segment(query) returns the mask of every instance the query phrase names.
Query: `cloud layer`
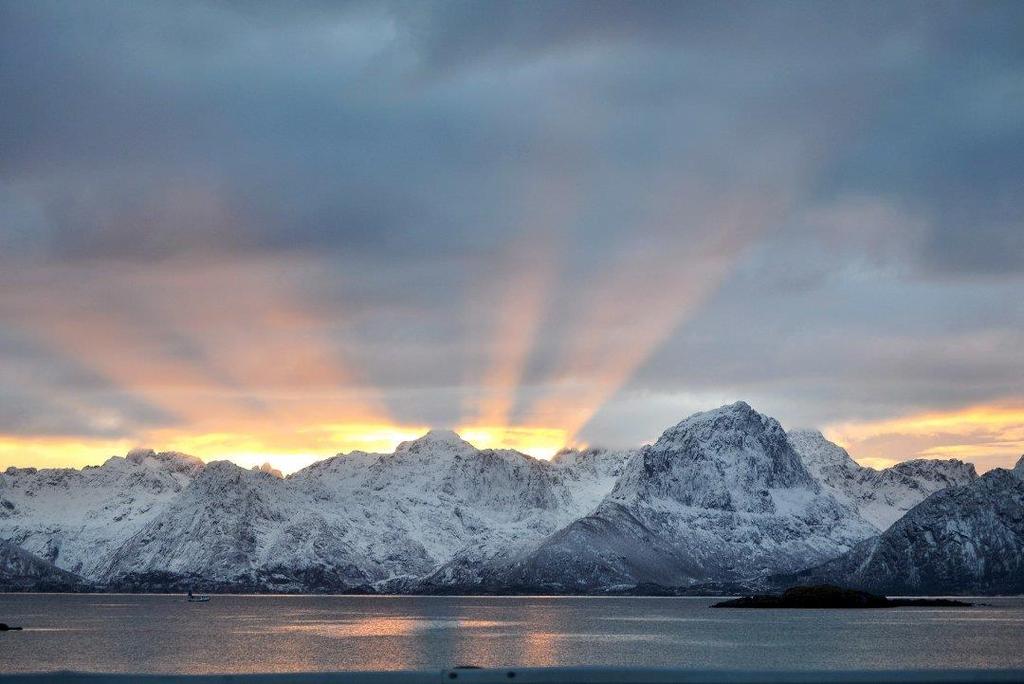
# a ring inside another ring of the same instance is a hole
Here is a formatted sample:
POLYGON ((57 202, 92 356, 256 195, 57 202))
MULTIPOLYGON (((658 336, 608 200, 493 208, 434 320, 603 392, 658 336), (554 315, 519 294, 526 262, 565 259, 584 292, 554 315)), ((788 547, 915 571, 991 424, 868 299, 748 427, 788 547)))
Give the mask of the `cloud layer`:
MULTIPOLYGON (((687 412, 741 396, 790 425, 842 426, 873 459, 906 458, 959 440, 874 441, 855 425, 894 431, 893 420, 935 413, 966 415, 979 406, 1021 405, 1024 357, 1024 8, 1018 3, 461 3, 242 3, 196 0, 173 5, 146 2, 0 3, 0 431, 0 457, 23 463, 48 449, 100 450, 144 440, 219 446, 217 452, 320 455, 354 444, 352 426, 395 438, 426 425, 473 427, 483 440, 549 450, 569 441, 635 446, 687 412)), ((993 466, 1009 458, 1015 443, 975 455, 993 466)))

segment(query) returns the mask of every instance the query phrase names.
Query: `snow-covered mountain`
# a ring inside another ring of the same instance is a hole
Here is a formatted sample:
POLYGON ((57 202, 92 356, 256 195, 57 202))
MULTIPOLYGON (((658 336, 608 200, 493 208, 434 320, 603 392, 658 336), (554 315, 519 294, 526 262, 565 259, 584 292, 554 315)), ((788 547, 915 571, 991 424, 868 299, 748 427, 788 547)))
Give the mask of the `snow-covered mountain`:
MULTIPOLYGON (((207 578, 216 582, 246 586, 264 578, 257 575, 279 563, 286 564, 304 546, 304 535, 315 532, 318 526, 306 499, 293 482, 278 479, 267 473, 244 469, 225 460, 208 463, 179 496, 122 543, 96 575, 101 581, 133 584, 141 580, 155 581, 163 572, 171 578, 207 578), (302 523, 297 530, 295 521, 302 523)), ((347 560, 333 555, 333 565, 341 579, 346 577, 347 560)), ((306 569, 290 566, 296 573, 306 569)), ((356 574, 356 581, 364 581, 363 576, 356 574)))
POLYGON ((593 510, 611 490, 632 452, 586 449, 562 451, 549 462, 532 459, 516 452, 495 452, 516 455, 516 459, 529 459, 539 478, 547 482, 556 503, 555 507, 543 507, 521 519, 521 524, 492 526, 493 531, 474 540, 460 549, 446 562, 411 586, 412 590, 428 592, 442 591, 454 587, 470 588, 480 585, 483 571, 498 560, 521 554, 533 549, 557 530, 593 510))
POLYGON ((808 582, 829 581, 882 593, 915 594, 1024 594, 1024 456, 1013 470, 995 469, 967 484, 940 491, 916 506, 883 533, 862 543, 843 556, 797 576, 795 581, 808 582))
POLYGON ((795 430, 788 433, 789 440, 812 476, 840 502, 854 509, 881 533, 910 509, 936 491, 969 483, 977 477, 974 466, 954 459, 944 460, 918 459, 902 462, 881 471, 859 465, 844 449, 829 441, 819 431, 795 430))
POLYGON ((213 588, 268 589, 280 591, 337 590, 377 583, 399 589, 450 564, 471 563, 539 540, 592 509, 613 485, 615 468, 626 455, 599 451, 567 452, 548 463, 511 450, 478 450, 450 431, 432 431, 419 439, 401 444, 393 454, 356 453, 329 458, 282 480, 268 468, 247 470, 225 461, 205 464, 185 456, 139 451, 84 471, 9 469, 0 480, 3 501, 0 536, 56 564, 77 571, 93 581, 129 589, 167 589, 201 585, 213 588))
POLYGON ((0 541, 0 586, 5 591, 33 590, 38 591, 74 591, 84 587, 85 583, 74 574, 61 569, 46 561, 6 541, 0 541))
POLYGON ((107 558, 129 537, 140 529, 180 495, 203 469, 203 463, 197 458, 173 452, 156 453, 150 450, 133 450, 125 458, 112 457, 101 466, 71 469, 8 468, 0 478, 0 537, 57 566, 91 579, 98 579, 107 558))
POLYGON ((228 462, 203 463, 188 455, 138 450, 85 470, 10 468, 0 475, 0 537, 15 550, 101 585, 132 590, 207 588, 212 590, 337 591, 371 587, 383 591, 505 590, 597 591, 645 582, 685 587, 708 582, 756 581, 770 573, 795 571, 839 556, 932 491, 973 479, 973 468, 954 462, 921 462, 879 471, 861 468, 838 447, 811 433, 786 434, 778 423, 742 403, 695 415, 669 430, 654 444, 636 451, 566 450, 547 462, 510 450, 478 450, 451 431, 435 431, 400 445, 393 454, 353 453, 329 458, 283 478, 270 467, 245 469, 228 462))
POLYGON ((535 551, 492 570, 488 581, 516 587, 533 586, 558 591, 591 591, 597 588, 651 583, 668 586, 685 586, 711 582, 734 582, 751 580, 786 568, 796 570, 835 556, 873 533, 873 527, 823 489, 805 468, 779 423, 742 402, 694 415, 668 430, 652 445, 642 448, 629 459, 612 491, 591 514, 576 521, 544 541, 535 551))

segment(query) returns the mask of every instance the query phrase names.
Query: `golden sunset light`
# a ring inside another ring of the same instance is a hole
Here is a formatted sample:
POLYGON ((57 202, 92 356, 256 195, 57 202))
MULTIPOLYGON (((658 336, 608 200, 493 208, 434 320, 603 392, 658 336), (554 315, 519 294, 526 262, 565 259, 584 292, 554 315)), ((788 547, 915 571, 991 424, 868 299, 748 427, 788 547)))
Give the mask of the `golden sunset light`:
POLYGON ((1010 404, 977 405, 948 411, 923 412, 899 418, 876 421, 851 422, 832 425, 825 430, 826 435, 849 450, 860 462, 876 467, 885 467, 899 461, 911 458, 953 458, 975 463, 981 472, 997 466, 1009 466, 1024 453, 1024 405, 1010 404))
POLYGON ((91 439, 50 437, 26 437, 11 435, 0 435, 0 460, 5 467, 72 468, 100 465, 113 455, 122 456, 136 445, 130 440, 91 439))
POLYGON ((513 449, 537 458, 548 459, 560 450, 568 446, 581 448, 586 445, 575 443, 568 443, 569 435, 564 429, 552 428, 517 426, 495 427, 470 425, 456 428, 456 432, 464 439, 480 449, 513 449))
MULTIPOLYGON (((431 428, 424 426, 348 423, 297 426, 290 432, 252 423, 240 432, 214 432, 185 434, 172 430, 156 430, 134 439, 113 440, 98 438, 89 440, 54 438, 27 438, 8 435, 0 437, 0 457, 5 466, 26 467, 81 467, 101 464, 112 456, 123 456, 129 449, 137 447, 152 448, 158 451, 175 451, 196 456, 205 461, 229 460, 247 468, 268 463, 287 474, 334 455, 353 452, 390 453, 402 442, 419 438, 431 428)), ((537 458, 548 459, 567 445, 565 431, 555 428, 465 426, 457 429, 461 437, 479 449, 513 449, 537 458)))
POLYGON ((510 247, 505 262, 497 273, 488 271, 478 289, 487 295, 476 299, 471 313, 473 320, 491 321, 486 348, 486 367, 478 380, 480 395, 462 411, 465 418, 484 425, 506 425, 515 407, 526 364, 533 350, 557 283, 557 272, 566 248, 564 235, 560 228, 578 221, 579 205, 578 190, 564 180, 556 179, 546 187, 534 182, 528 183, 529 191, 524 199, 521 235, 510 247))

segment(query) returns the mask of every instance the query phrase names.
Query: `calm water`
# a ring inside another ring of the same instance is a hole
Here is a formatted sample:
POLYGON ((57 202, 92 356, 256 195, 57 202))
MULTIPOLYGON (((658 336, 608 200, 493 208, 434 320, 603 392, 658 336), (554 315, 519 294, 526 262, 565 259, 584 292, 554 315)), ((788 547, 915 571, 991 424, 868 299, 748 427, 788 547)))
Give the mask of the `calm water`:
POLYGON ((756 611, 710 610, 711 598, 565 598, 222 596, 206 604, 189 604, 180 597, 148 595, 0 595, 0 622, 24 625, 26 631, 0 633, 0 671, 76 670, 192 673, 364 669, 438 669, 458 664, 493 666, 607 665, 713 668, 831 669, 1024 667, 1024 598, 985 598, 991 606, 966 609, 899 609, 872 611, 756 611))

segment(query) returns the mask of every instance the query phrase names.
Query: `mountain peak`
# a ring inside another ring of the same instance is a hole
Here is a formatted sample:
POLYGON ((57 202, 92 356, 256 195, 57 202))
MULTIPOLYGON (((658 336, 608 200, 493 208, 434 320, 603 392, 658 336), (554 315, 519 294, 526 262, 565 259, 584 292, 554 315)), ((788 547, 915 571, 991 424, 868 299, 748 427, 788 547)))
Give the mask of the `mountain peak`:
POLYGON ((274 468, 269 462, 265 462, 260 466, 252 466, 251 470, 269 475, 277 479, 284 479, 282 472, 278 469, 274 468))
POLYGON ((157 452, 153 449, 139 448, 134 448, 127 453, 125 460, 136 465, 144 465, 148 463, 156 466, 163 467, 174 472, 189 472, 201 469, 204 465, 200 458, 183 453, 171 451, 167 452, 157 452))
POLYGON ((746 402, 739 400, 730 404, 726 404, 716 408, 695 413, 688 417, 684 422, 699 419, 712 419, 716 417, 733 416, 740 417, 759 416, 761 415, 746 402))
POLYGON ((641 449, 612 493, 616 498, 651 497, 671 499, 684 505, 710 509, 755 512, 773 512, 776 506, 769 490, 796 488, 816 492, 818 486, 803 465, 778 421, 755 411, 743 401, 695 414, 665 431, 654 444, 641 449))
POLYGON ((396 448, 395 453, 403 452, 418 452, 428 450, 440 450, 454 452, 477 452, 476 448, 464 439, 454 431, 449 429, 431 429, 419 438, 403 442, 396 448))
POLYGON ((736 430, 755 433, 768 432, 785 434, 778 422, 773 418, 760 414, 744 401, 738 401, 711 410, 696 413, 664 431, 655 444, 675 442, 680 437, 694 433, 701 433, 705 435, 736 430))
POLYGON ((1012 470, 1018 477, 1024 478, 1024 455, 1021 455, 1016 464, 1012 470))
POLYGON ((767 417, 759 413, 744 401, 737 401, 731 404, 727 404, 714 409, 695 413, 686 418, 672 428, 666 429, 666 433, 681 427, 694 425, 700 423, 722 421, 747 421, 755 419, 762 420, 767 417))

